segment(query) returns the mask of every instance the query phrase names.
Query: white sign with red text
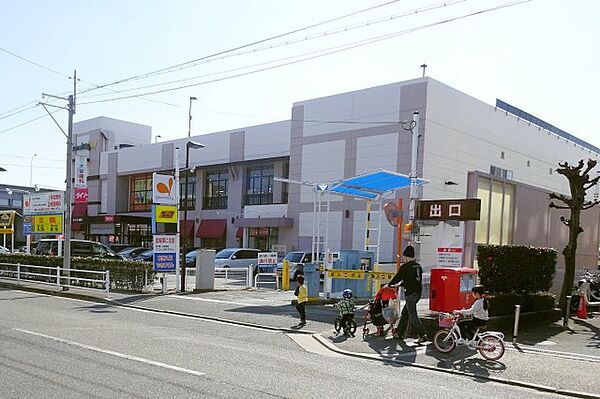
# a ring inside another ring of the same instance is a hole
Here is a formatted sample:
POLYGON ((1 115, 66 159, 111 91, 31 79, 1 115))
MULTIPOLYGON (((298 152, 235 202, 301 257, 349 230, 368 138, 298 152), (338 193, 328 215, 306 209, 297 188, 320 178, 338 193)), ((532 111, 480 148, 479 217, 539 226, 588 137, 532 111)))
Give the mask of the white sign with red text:
POLYGON ((39 193, 27 195, 24 195, 23 208, 23 214, 26 215, 49 214, 62 214, 64 210, 64 192, 48 192, 46 193, 39 193))

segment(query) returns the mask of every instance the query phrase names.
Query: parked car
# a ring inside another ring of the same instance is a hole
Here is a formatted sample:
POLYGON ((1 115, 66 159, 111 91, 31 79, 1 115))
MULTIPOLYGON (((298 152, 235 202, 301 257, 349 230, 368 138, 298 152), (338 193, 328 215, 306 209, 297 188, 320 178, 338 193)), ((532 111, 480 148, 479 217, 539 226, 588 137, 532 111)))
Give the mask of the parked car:
POLYGON ((146 262, 152 262, 153 260, 153 249, 148 249, 140 254, 131 260, 141 262, 145 261, 146 262))
POLYGON ((9 254, 10 252, 10 250, 0 245, 0 254, 9 254))
POLYGON ((15 250, 13 253, 18 254, 27 254, 27 246, 22 246, 15 250))
POLYGON ((262 251, 256 249, 242 248, 227 248, 218 252, 215 256, 215 268, 223 268, 228 267, 232 268, 241 267, 247 267, 251 265, 255 265, 255 271, 258 260, 258 253, 262 251))
MULTIPOLYGON (((102 243, 85 240, 73 239, 71 242, 71 256, 101 258, 124 259, 124 258, 102 243)), ((35 251, 35 255, 41 255, 56 256, 58 253, 58 239, 43 239, 38 242, 35 251)))
POLYGON ((303 274, 304 264, 312 262, 312 256, 311 252, 301 251, 291 251, 286 254, 282 261, 277 266, 278 271, 281 271, 283 269, 283 260, 286 260, 289 262, 289 275, 294 282, 297 278, 297 276, 303 274))
POLYGON ((121 253, 120 252, 130 248, 138 247, 137 245, 129 244, 110 244, 109 247, 114 251, 117 253, 121 253))
POLYGON ((147 251, 148 249, 149 248, 137 247, 132 247, 128 248, 125 248, 118 252, 118 254, 129 260, 130 260, 147 251))

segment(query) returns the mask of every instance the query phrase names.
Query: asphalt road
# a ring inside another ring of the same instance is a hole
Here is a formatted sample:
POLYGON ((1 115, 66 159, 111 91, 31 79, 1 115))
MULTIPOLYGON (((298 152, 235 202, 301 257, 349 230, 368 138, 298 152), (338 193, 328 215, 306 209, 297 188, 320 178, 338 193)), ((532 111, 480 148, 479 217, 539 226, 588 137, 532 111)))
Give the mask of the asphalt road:
POLYGON ((260 398, 265 397, 310 398, 354 397, 375 398, 401 397, 430 398, 450 397, 465 398, 517 398, 560 397, 527 389, 407 367, 398 367, 376 362, 335 355, 312 343, 310 335, 299 337, 302 347, 289 334, 182 317, 148 312, 26 292, 2 289, 0 293, 0 398, 200 398, 260 398))

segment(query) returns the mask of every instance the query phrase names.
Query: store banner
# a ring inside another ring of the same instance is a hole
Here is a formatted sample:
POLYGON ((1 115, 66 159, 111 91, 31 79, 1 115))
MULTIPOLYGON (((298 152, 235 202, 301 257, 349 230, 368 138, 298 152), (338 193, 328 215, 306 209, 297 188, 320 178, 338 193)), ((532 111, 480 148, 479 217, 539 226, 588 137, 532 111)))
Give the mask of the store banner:
POLYGON ((64 212, 64 192, 48 192, 46 193, 39 193, 27 195, 24 195, 23 210, 23 215, 31 215, 56 214, 64 212))
POLYGON ((76 205, 77 204, 84 204, 88 202, 88 194, 89 196, 88 188, 75 188, 75 192, 74 197, 76 205))
POLYGON ((75 189, 82 189, 87 187, 88 165, 88 158, 85 156, 75 156, 74 159, 75 163, 74 184, 75 189))
POLYGON ((156 204, 177 205, 177 200, 176 195, 177 191, 176 182, 174 177, 170 175, 165 175, 154 173, 153 176, 152 189, 153 199, 153 203, 156 204))
POLYGON ((155 222, 160 223, 177 223, 178 212, 177 211, 177 207, 173 205, 155 205, 155 222))

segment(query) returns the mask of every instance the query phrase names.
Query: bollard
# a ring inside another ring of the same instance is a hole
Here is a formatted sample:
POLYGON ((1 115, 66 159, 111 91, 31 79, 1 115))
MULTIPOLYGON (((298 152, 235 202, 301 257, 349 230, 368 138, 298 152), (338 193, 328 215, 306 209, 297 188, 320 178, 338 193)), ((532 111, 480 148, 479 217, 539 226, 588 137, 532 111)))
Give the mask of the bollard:
POLYGON ((161 279, 162 288, 162 292, 163 294, 167 294, 168 290, 167 289, 167 280, 166 275, 164 272, 163 275, 161 279))
POLYGON ((252 279, 253 273, 253 268, 254 266, 252 264, 248 266, 247 275, 247 281, 248 287, 253 287, 253 277, 252 279))
POLYGON ((515 305, 515 319, 513 333, 513 341, 512 339, 513 344, 516 343, 517 338, 518 334, 519 321, 520 315, 520 311, 521 305, 515 305))
POLYGON ((289 261, 287 260, 283 260, 282 275, 282 290, 286 291, 290 289, 289 268, 289 261))
POLYGON ((563 328, 568 328, 568 321, 570 317, 570 310, 572 298, 571 294, 566 297, 567 300, 566 305, 565 316, 563 322, 563 328))
POLYGON ((110 290, 110 271, 107 270, 105 276, 105 290, 107 295, 109 294, 110 290))
MULTIPOLYGON (((61 289, 60 282, 60 266, 57 266, 56 269, 56 279, 57 289, 59 290, 61 289)), ((60 243, 60 240, 59 241, 60 243)))
POLYGON ((20 284, 20 263, 17 263, 17 283, 20 284))

